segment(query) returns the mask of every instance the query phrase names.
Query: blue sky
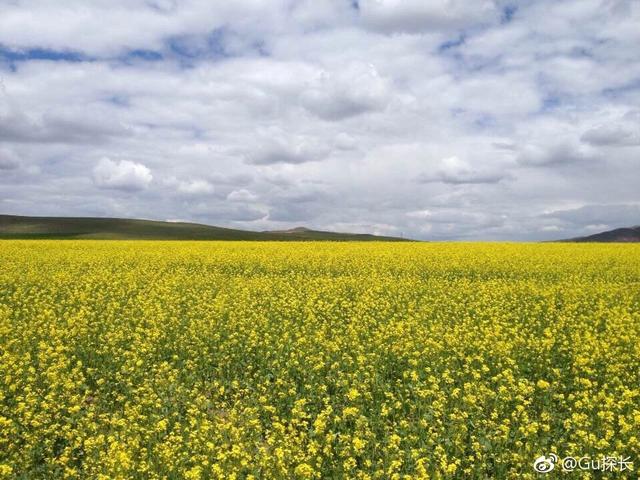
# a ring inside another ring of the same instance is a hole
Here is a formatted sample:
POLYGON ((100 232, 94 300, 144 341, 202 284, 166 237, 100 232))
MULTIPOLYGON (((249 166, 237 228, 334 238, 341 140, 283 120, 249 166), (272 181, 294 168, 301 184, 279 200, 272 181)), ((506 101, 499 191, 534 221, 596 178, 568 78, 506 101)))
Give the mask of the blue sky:
POLYGON ((303 225, 320 229, 396 234, 425 239, 476 239, 539 240, 586 234, 618 226, 640 224, 640 161, 640 3, 628 0, 507 1, 415 0, 243 0, 227 2, 157 0, 135 1, 70 1, 17 0, 0 4, 0 212, 17 214, 116 216, 192 221, 259 230, 303 225))

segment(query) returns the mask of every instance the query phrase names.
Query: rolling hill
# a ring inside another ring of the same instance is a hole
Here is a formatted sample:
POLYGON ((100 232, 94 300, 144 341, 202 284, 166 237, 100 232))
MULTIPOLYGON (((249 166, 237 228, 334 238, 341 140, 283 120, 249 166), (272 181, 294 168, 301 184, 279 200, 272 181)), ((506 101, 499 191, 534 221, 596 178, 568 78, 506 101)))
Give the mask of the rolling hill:
POLYGON ((618 228, 613 230, 602 232, 587 236, 561 240, 563 242, 626 242, 624 243, 633 242, 640 242, 640 226, 634 226, 636 227, 622 228, 618 228))
POLYGON ((160 240, 226 240, 283 241, 399 241, 406 240, 401 238, 363 234, 328 232, 312 230, 301 227, 289 230, 260 232, 226 228, 186 222, 170 222, 132 219, 81 217, 33 217, 9 215, 0 215, 0 239, 137 239, 160 240))

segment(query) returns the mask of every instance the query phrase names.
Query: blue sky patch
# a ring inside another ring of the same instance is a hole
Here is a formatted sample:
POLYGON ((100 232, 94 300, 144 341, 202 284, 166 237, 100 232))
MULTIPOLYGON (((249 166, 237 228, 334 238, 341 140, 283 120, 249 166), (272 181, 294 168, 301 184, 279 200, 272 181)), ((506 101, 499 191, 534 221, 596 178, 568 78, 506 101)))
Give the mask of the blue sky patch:
POLYGON ((513 5, 507 5, 507 6, 503 8, 502 12, 501 23, 504 24, 511 22, 517 10, 517 6, 513 5))
POLYGON ((442 53, 460 46, 464 44, 465 40, 465 36, 466 35, 462 34, 455 39, 446 41, 439 45, 438 50, 441 54, 442 53))
POLYGON ((19 62, 37 60, 49 60, 54 61, 77 62, 88 61, 92 59, 79 52, 71 51, 60 51, 42 48, 37 48, 22 50, 15 50, 0 46, 0 59, 7 62, 19 62))
POLYGON ((129 59, 134 60, 138 59, 148 61, 159 61, 164 59, 162 53, 152 50, 132 50, 125 55, 125 59, 129 59))

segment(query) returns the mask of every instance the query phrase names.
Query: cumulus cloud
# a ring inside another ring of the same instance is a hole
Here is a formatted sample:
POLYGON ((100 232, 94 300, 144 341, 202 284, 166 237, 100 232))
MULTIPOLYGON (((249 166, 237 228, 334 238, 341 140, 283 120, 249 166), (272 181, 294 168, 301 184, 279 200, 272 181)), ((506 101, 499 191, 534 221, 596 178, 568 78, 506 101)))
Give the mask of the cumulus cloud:
POLYGON ((419 230, 428 235, 432 238, 440 240, 447 240, 453 238, 465 238, 476 235, 479 230, 485 232, 498 230, 506 225, 507 221, 507 216, 479 211, 472 211, 461 213, 454 209, 446 207, 441 207, 435 209, 410 211, 405 214, 413 228, 419 230))
POLYGON ((247 155, 246 162, 255 165, 268 165, 280 163, 291 164, 298 164, 322 160, 328 156, 330 152, 329 148, 317 139, 308 135, 299 135, 289 134, 277 128, 271 128, 260 133, 256 146, 251 153, 247 155))
POLYGON ((599 146, 635 146, 640 145, 640 125, 608 124, 594 127, 588 130, 582 135, 581 139, 589 144, 599 146))
POLYGON ((362 18, 366 25, 374 29, 389 33, 425 33, 435 30, 447 30, 463 28, 474 23, 480 23, 489 21, 499 18, 499 11, 494 2, 481 0, 471 3, 459 0, 435 0, 427 2, 418 0, 363 0, 359 2, 362 18))
POLYGON ((80 0, 71 0, 56 5, 40 0, 18 0, 4 5, 0 21, 0 44, 16 49, 45 48, 73 52, 79 52, 93 56, 115 56, 128 49, 153 50, 161 49, 167 39, 183 35, 208 34, 213 30, 231 23, 242 29, 260 30, 261 21, 269 24, 268 20, 276 21, 281 10, 274 7, 273 2, 264 0, 239 0, 231 3, 191 0, 182 2, 135 0, 93 1, 90 7, 80 0), (105 24, 111 25, 108 32, 103 28, 105 24))
POLYGON ((17 169, 20 164, 19 158, 12 150, 2 148, 0 151, 0 170, 10 170, 17 169))
POLYGON ((170 177, 163 182, 171 188, 181 194, 197 196, 202 195, 208 195, 215 192, 215 188, 209 181, 202 179, 180 180, 174 177, 170 177))
POLYGON ((301 102, 304 107, 314 114, 323 119, 333 121, 355 116, 366 112, 384 109, 390 98, 390 87, 387 81, 381 77, 373 65, 354 64, 335 72, 321 71, 309 84, 301 95, 301 102))
POLYGON ((525 145, 521 150, 517 159, 520 164, 527 166, 549 166, 573 163, 579 163, 588 161, 594 158, 594 152, 587 147, 575 141, 557 141, 549 138, 546 144, 533 144, 525 145))
POLYGON ((178 187, 178 192, 194 195, 209 194, 214 192, 214 188, 209 182, 202 180, 192 180, 194 181, 181 182, 178 187))
POLYGON ((260 207, 227 202, 220 203, 202 202, 193 205, 189 210, 190 215, 207 223, 254 222, 266 218, 267 212, 260 207))
POLYGON ((133 192, 146 189, 153 179, 150 169, 139 163, 126 160, 112 160, 104 156, 98 163, 93 170, 93 180, 96 186, 100 188, 120 190, 133 192))
POLYGON ((575 236, 590 228, 635 220, 628 212, 616 220, 615 209, 638 203, 640 113, 629 105, 640 105, 640 3, 626 0, 511 1, 325 0, 240 0, 233 2, 153 0, 66 1, 14 0, 0 7, 0 180, 3 212, 22 214, 133 216, 162 219, 175 218, 250 229, 288 228, 302 224, 322 229, 394 232, 417 238, 544 239, 575 236), (579 222, 546 213, 597 205, 610 207, 579 222), (117 190, 142 194, 120 195, 117 190))
POLYGON ((633 226, 640 225, 640 204, 605 204, 603 205, 586 205, 578 208, 554 210, 542 215, 547 218, 553 218, 565 221, 578 226, 586 228, 592 225, 604 225, 614 227, 633 226))
POLYGON ((443 158, 439 163, 438 169, 433 173, 426 173, 419 176, 418 180, 423 183, 438 182, 449 184, 489 184, 496 183, 506 178, 506 173, 484 169, 475 169, 468 161, 462 160, 455 156, 451 157, 443 158))
POLYGON ((234 202, 253 202, 257 200, 257 196, 249 191, 245 189, 237 189, 239 190, 234 190, 227 195, 227 200, 234 202))
POLYGON ((336 149, 343 150, 352 150, 357 147, 357 143, 355 138, 345 132, 341 132, 335 137, 334 144, 336 149))
POLYGON ((114 136, 126 136, 130 134, 126 127, 120 124, 112 122, 99 111, 93 112, 78 108, 73 111, 66 111, 62 108, 56 113, 46 112, 38 114, 28 114, 10 106, 0 111, 0 139, 6 142, 25 143, 78 143, 93 144, 103 142, 114 136))

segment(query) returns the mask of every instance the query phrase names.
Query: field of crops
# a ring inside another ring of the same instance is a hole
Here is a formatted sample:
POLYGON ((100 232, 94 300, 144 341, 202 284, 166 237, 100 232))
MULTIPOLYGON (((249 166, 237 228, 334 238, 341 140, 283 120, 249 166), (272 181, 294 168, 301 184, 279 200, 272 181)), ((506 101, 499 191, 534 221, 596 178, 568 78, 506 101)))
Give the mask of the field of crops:
POLYGON ((640 245, 507 244, 267 243, 99 241, 4 241, 0 243, 0 478, 193 479, 291 479, 538 478, 531 465, 536 457, 553 452, 561 456, 630 455, 638 471, 640 459, 640 245))

